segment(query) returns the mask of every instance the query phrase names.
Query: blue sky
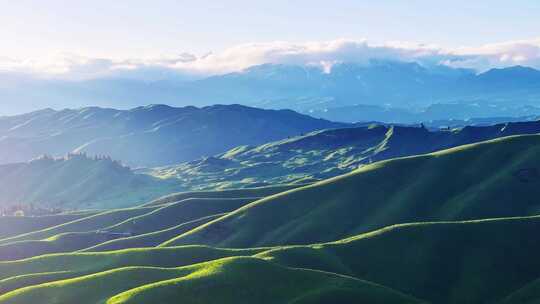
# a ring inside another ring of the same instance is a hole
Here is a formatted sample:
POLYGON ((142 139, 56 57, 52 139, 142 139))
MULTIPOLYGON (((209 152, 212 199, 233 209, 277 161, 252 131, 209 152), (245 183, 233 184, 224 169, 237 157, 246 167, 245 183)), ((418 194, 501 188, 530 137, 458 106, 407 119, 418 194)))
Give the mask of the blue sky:
POLYGON ((396 40, 435 44, 445 47, 474 46, 503 41, 540 37, 540 1, 532 0, 501 1, 497 0, 466 1, 462 0, 444 1, 324 1, 320 0, 302 1, 178 1, 156 0, 151 1, 125 0, 110 1, 98 0, 89 1, 31 0, 2 0, 0 14, 1 55, 33 57, 61 52, 77 53, 92 56, 121 57, 142 57, 184 52, 202 53, 219 50, 246 42, 333 40, 338 38, 365 39, 377 43, 396 40))
POLYGON ((34 72, 88 78, 113 73, 144 70, 137 77, 163 73, 163 69, 184 74, 214 74, 239 70, 255 64, 272 63, 318 64, 325 66, 334 62, 348 60, 361 62, 373 57, 413 61, 427 61, 483 70, 494 67, 521 64, 540 68, 540 0, 475 0, 432 1, 418 0, 343 1, 301 0, 248 1, 232 0, 225 1, 117 0, 113 1, 97 0, 90 1, 74 0, 0 0, 0 71, 34 72))

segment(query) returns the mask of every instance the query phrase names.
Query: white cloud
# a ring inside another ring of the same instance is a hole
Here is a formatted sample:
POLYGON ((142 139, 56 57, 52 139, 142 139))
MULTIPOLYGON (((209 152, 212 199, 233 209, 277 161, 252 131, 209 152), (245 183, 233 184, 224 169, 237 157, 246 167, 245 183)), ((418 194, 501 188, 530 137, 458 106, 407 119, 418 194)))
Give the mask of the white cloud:
POLYGON ((201 56, 185 53, 174 56, 150 59, 135 59, 115 60, 103 58, 90 58, 73 55, 63 55, 46 60, 18 60, 0 57, 0 71, 27 73, 48 77, 58 77, 74 79, 84 79, 116 76, 121 77, 144 79, 156 79, 176 77, 182 78, 204 76, 239 71, 254 65, 267 63, 284 64, 317 65, 328 71, 333 64, 340 62, 366 63, 373 59, 407 61, 414 61, 426 64, 443 64, 455 67, 471 68, 482 71, 495 67, 505 67, 519 64, 540 69, 540 39, 516 41, 485 45, 478 47, 466 47, 447 49, 432 45, 398 42, 392 42, 380 45, 372 44, 364 40, 340 40, 298 43, 282 42, 242 44, 222 51, 201 56))

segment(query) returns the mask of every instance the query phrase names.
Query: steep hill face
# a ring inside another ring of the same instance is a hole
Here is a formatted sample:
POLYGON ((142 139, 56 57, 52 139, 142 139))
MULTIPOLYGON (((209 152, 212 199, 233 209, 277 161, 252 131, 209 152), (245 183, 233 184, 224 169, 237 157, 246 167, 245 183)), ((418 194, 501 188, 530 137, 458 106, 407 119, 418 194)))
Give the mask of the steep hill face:
POLYGON ((301 183, 317 181, 349 172, 361 166, 377 161, 393 158, 428 153, 443 149, 511 135, 540 133, 540 121, 501 124, 479 127, 467 127, 453 130, 431 131, 421 127, 374 125, 362 127, 317 131, 304 135, 256 146, 241 146, 222 154, 169 167, 157 168, 146 172, 156 176, 178 178, 182 184, 193 189, 206 189, 256 186, 279 183, 301 183))
POLYGON ((540 211, 540 206, 536 198, 540 192, 540 135, 523 135, 469 145, 420 156, 401 158, 371 164, 348 174, 286 192, 257 201, 226 216, 183 235, 170 245, 193 244, 205 244, 228 247, 241 247, 292 244, 302 244, 333 240, 379 228, 390 224, 421 221, 458 220, 510 216, 533 215, 540 211))
POLYGON ((18 116, 0 118, 0 163, 6 163, 27 161, 43 154, 58 156, 71 152, 86 152, 91 155, 107 155, 133 165, 157 165, 172 164, 222 152, 239 145, 250 144, 259 144, 321 129, 347 126, 345 124, 335 123, 299 114, 289 110, 264 110, 237 105, 218 105, 201 108, 191 107, 177 108, 161 105, 154 105, 125 111, 100 108, 87 108, 61 111, 45 110, 18 116))
POLYGON ((19 210, 33 212, 33 209, 73 209, 96 208, 115 208, 129 206, 149 200, 180 189, 178 184, 156 179, 146 175, 136 174, 130 169, 109 158, 90 158, 83 155, 77 155, 71 154, 64 158, 55 159, 48 157, 43 157, 29 162, 4 165, 0 165, 0 206, 5 210, 19 210))

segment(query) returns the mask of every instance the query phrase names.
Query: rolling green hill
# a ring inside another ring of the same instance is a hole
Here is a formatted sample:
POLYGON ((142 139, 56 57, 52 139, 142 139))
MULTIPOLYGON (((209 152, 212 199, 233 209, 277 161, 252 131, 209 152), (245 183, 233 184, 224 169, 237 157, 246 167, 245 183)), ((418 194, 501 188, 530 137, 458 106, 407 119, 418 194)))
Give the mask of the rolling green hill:
POLYGON ((78 251, 81 252, 97 252, 108 251, 132 248, 136 248, 155 247, 177 236, 187 232, 199 226, 223 216, 228 213, 223 213, 202 217, 202 218, 187 222, 166 229, 128 237, 124 237, 100 243, 100 244, 78 251))
POLYGON ((263 187, 259 187, 236 189, 219 190, 197 191, 192 191, 169 194, 143 205, 146 206, 150 206, 161 205, 181 201, 187 199, 208 198, 206 199, 216 198, 220 199, 225 198, 244 198, 265 197, 269 196, 303 186, 302 183, 298 185, 275 185, 263 187))
POLYGON ((259 198, 190 198, 163 206, 145 214, 127 219, 127 220, 102 229, 114 233, 126 233, 131 235, 135 235, 147 233, 168 228, 207 216, 217 214, 229 212, 233 211, 249 203, 257 200, 259 198))
POLYGON ((381 160, 427 153, 462 145, 508 136, 540 133, 540 121, 513 122, 488 126, 474 127, 470 126, 448 130, 429 130, 423 127, 373 124, 359 127, 315 131, 311 133, 257 146, 241 146, 221 154, 172 166, 152 169, 143 172, 159 177, 173 177, 179 179, 183 185, 192 189, 204 189, 253 187, 255 185, 269 185, 289 183, 303 183, 321 180, 350 172, 364 165, 381 160))
POLYGON ((283 267, 260 259, 245 257, 241 258, 229 258, 177 268, 130 267, 117 269, 72 279, 25 288, 0 296, 0 303, 35 303, 46 297, 51 304, 59 303, 142 303, 155 302, 168 303, 181 299, 185 303, 210 303, 220 298, 220 303, 251 303, 255 302, 266 303, 286 302, 297 303, 331 303, 326 301, 321 302, 321 297, 353 300, 359 298, 372 303, 421 303, 412 298, 378 285, 349 277, 315 271, 283 267), (274 288, 267 288, 270 283, 274 288), (212 286, 211 292, 207 289, 212 286), (237 286, 246 286, 238 289, 237 286))
POLYGON ((69 222, 96 214, 99 211, 86 211, 88 212, 60 214, 41 216, 0 216, 0 239, 6 238, 34 231, 39 230, 69 222))
POLYGON ((174 248, 150 248, 144 249, 138 248, 99 253, 69 253, 46 255, 24 260, 5 262, 0 262, 0 294, 23 287, 49 282, 88 275, 94 273, 98 273, 124 267, 135 266, 170 268, 205 262, 226 257, 249 256, 261 252, 265 249, 246 249, 240 250, 220 249, 203 246, 186 246, 174 248))
POLYGON ((166 196, 137 208, 119 209, 97 212, 86 217, 82 217, 85 213, 81 212, 81 218, 44 229, 16 235, 0 240, 0 260, 12 260, 26 258, 49 253, 57 253, 92 249, 98 251, 127 248, 156 246, 211 220, 215 219, 258 199, 257 197, 248 197, 248 195, 270 195, 285 190, 295 188, 291 186, 276 186, 259 188, 219 191, 189 192, 175 194, 166 196))
POLYGON ((533 258, 540 250, 540 244, 535 237, 540 226, 540 216, 533 217, 453 222, 418 223, 395 225, 340 241, 326 244, 276 249, 258 254, 257 257, 266 257, 277 263, 302 268, 316 269, 345 274, 375 282, 428 301, 432 303, 496 303, 526 285, 540 278, 540 262, 533 258))
POLYGON ((185 232, 197 227, 201 224, 221 216, 253 201, 256 198, 225 198, 221 199, 213 198, 190 198, 174 203, 145 207, 110 211, 86 218, 43 230, 10 238, 0 241, 0 260, 17 260, 45 254, 76 251, 91 247, 96 249, 111 246, 122 248, 133 248, 125 245, 134 243, 146 248, 150 242, 155 246, 185 232), (114 223, 113 225, 103 226, 108 223, 114 223))
POLYGON ((268 292, 286 296, 282 303, 333 303, 336 299, 360 300, 376 303, 377 299, 392 300, 393 296, 403 297, 400 301, 414 301, 412 297, 432 303, 523 303, 510 299, 538 298, 535 287, 540 275, 540 264, 535 257, 540 253, 540 244, 535 237, 540 226, 540 216, 452 222, 427 222, 395 225, 335 242, 301 246, 286 246, 245 250, 216 249, 209 247, 195 246, 164 248, 132 249, 100 253, 76 253, 44 256, 25 260, 0 263, 0 289, 7 293, 0 297, 0 303, 31 303, 40 297, 57 299, 55 303, 99 303, 110 299, 111 303, 146 303, 152 299, 167 303, 175 299, 182 299, 187 303, 213 303, 216 297, 232 303, 235 299, 241 303, 259 300, 269 296, 268 292), (341 280, 337 284, 325 280, 320 285, 310 279, 308 273, 341 280), (360 291, 340 279, 361 284, 360 291), (207 292, 208 285, 213 286, 211 294, 207 292))
POLYGON ((69 233, 62 233, 46 239, 40 240, 30 240, 8 243, 9 244, 0 245, 0 260, 15 260, 22 259, 44 254, 75 251, 102 243, 120 237, 118 234, 115 234, 103 232, 73 232, 69 233))
MULTIPOLYGON (((49 221, 39 217, 22 217, 23 228, 10 230, 0 242, 0 303, 18 304, 46 302, 59 304, 174 303, 284 303, 300 304, 367 303, 510 304, 540 302, 540 263, 536 257, 540 254, 540 244, 536 237, 540 228, 540 135, 520 135, 467 145, 422 155, 392 159, 366 165, 350 173, 312 184, 211 191, 184 192, 165 196, 135 208, 93 211, 57 215, 49 221)), ((15 223, 13 217, 6 217, 0 225, 15 223)))
POLYGON ((0 240, 0 245, 2 245, 19 241, 34 240, 40 240, 52 237, 58 234, 73 232, 86 232, 98 230, 118 223, 130 218, 145 214, 156 209, 158 207, 141 207, 139 208, 133 208, 110 210, 62 224, 44 229, 30 232, 7 238, 0 240))
MULTIPOLYGON (((83 154, 70 154, 63 158, 42 157, 29 162, 0 165, 0 211, 7 209, 17 211, 17 205, 30 210, 34 207, 64 210, 77 210, 93 208, 109 209, 130 207, 154 199, 157 204, 161 196, 180 191, 191 191, 192 197, 204 196, 202 190, 230 190, 232 195, 237 188, 267 188, 276 192, 348 173, 358 168, 380 160, 426 153, 461 145, 516 134, 527 134, 540 132, 540 121, 514 122, 489 126, 434 131, 421 127, 374 124, 347 128, 321 130, 256 146, 240 146, 221 154, 167 167, 130 169, 107 157, 87 157, 83 154)), ((216 195, 228 195, 224 191, 216 195)))
POLYGON ((331 241, 397 223, 442 220, 462 220, 497 217, 530 215, 540 213, 540 203, 537 198, 540 194, 540 134, 510 137, 469 145, 420 156, 395 159, 372 164, 345 175, 262 199, 170 241, 165 245, 200 244, 229 247, 267 246, 289 244, 305 244, 324 241, 331 241))

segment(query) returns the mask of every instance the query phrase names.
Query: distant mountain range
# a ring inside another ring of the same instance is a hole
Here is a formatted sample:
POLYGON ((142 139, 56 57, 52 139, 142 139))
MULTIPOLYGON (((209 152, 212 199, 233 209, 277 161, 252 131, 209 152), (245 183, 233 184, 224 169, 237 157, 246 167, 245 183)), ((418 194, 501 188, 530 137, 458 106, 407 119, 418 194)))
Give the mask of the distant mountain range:
POLYGON ((439 150, 506 136, 540 133, 540 121, 512 122, 487 126, 467 126, 462 128, 431 130, 423 126, 388 125, 384 124, 350 125, 318 120, 290 111, 277 111, 261 110, 234 105, 203 108, 175 108, 156 106, 125 111, 95 108, 62 112, 44 111, 12 119, 13 127, 4 127, 8 134, 20 136, 3 137, 3 155, 21 157, 24 153, 10 154, 6 151, 18 151, 36 154, 69 151, 85 151, 89 154, 71 154, 61 158, 41 157, 33 160, 0 165, 0 207, 26 206, 33 205, 37 208, 77 209, 126 207, 178 191, 244 188, 286 184, 303 185, 348 173, 360 167, 382 160, 433 152, 439 150), (173 165, 132 169, 105 155, 112 155, 117 159, 140 164, 162 164, 172 161, 173 165), (188 151, 192 154, 175 155, 183 151, 188 151), (108 137, 99 136, 100 132, 107 132, 108 137), (233 143, 243 143, 229 150, 233 143), (174 117, 167 120, 165 112, 174 117), (52 147, 56 150, 38 150, 52 147))
POLYGON ((256 146, 241 146, 224 153, 176 165, 143 171, 157 177, 177 178, 185 187, 192 189, 209 189, 263 186, 275 184, 294 183, 300 184, 318 181, 350 172, 362 166, 382 160, 427 153, 458 146, 513 135, 540 133, 540 120, 530 122, 513 122, 488 126, 470 126, 454 129, 431 131, 423 127, 371 124, 367 126, 317 131, 304 135, 256 146))
POLYGON ((487 125, 497 123, 512 121, 518 121, 537 120, 540 116, 540 107, 532 106, 508 106, 501 104, 500 105, 484 102, 462 102, 458 103, 439 103, 430 105, 420 109, 414 110, 405 108, 391 107, 386 107, 375 105, 355 105, 321 109, 307 111, 309 115, 335 121, 351 122, 351 123, 372 121, 376 121, 390 123, 413 124, 423 123, 427 126, 437 127, 446 126, 462 126, 479 124, 487 125))
POLYGON ((259 144, 322 129, 348 126, 343 123, 336 123, 300 114, 290 110, 265 110, 237 105, 217 105, 200 108, 192 107, 175 108, 163 105, 153 105, 129 110, 119 110, 95 107, 57 111, 48 109, 21 115, 0 118, 0 163, 24 162, 44 154, 55 156, 62 156, 70 152, 86 152, 90 155, 106 155, 134 166, 154 166, 178 163, 223 152, 236 146, 259 144))
POLYGON ((47 80, 30 78, 26 76, 0 75, 0 98, 6 101, 5 112, 35 110, 39 104, 61 109, 77 107, 88 104, 107 107, 131 108, 142 104, 163 103, 180 106, 190 105, 203 106, 214 104, 239 104, 274 109, 291 109, 334 120, 355 122, 376 119, 364 113, 374 111, 379 113, 377 120, 386 122, 407 123, 441 119, 465 119, 478 117, 540 115, 540 71, 522 66, 491 70, 478 74, 473 70, 455 69, 441 65, 428 67, 413 63, 381 61, 374 61, 366 65, 343 63, 334 65, 330 71, 324 71, 318 67, 268 64, 252 67, 240 72, 215 76, 193 81, 172 80, 147 81, 120 79, 100 79, 81 81, 47 80))

